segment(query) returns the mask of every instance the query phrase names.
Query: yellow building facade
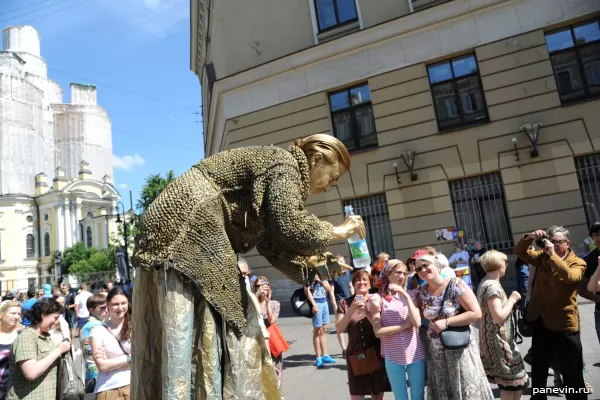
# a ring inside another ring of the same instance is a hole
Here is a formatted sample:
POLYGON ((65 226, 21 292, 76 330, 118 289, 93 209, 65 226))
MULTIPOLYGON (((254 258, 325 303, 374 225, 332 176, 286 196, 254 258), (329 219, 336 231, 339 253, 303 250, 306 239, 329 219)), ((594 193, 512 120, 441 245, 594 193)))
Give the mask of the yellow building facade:
MULTIPOLYGON (((515 242, 526 232, 560 224, 570 229, 573 248, 580 253, 589 223, 600 220, 600 3, 593 1, 499 1, 411 1, 406 11, 387 3, 389 20, 377 20, 367 2, 355 1, 358 18, 321 31, 320 0, 307 1, 312 43, 292 53, 275 54, 257 65, 236 67, 236 57, 221 74, 231 50, 214 47, 228 34, 201 22, 202 0, 192 2, 193 33, 192 66, 203 83, 205 150, 207 155, 231 148, 254 145, 289 146, 293 139, 315 133, 329 133, 343 140, 352 153, 352 170, 328 193, 309 197, 307 210, 336 225, 342 222, 344 205, 351 204, 366 221, 372 256, 383 250, 405 261, 417 248, 433 245, 449 257, 457 240, 467 246, 479 240, 485 247, 510 252, 515 242), (210 38, 209 44, 203 43, 202 28, 210 38), (438 239, 445 231, 448 240, 438 239)), ((293 288, 255 252, 246 256, 255 273, 280 281, 280 287, 293 288)), ((348 255, 346 243, 335 243, 330 250, 348 255)), ((222 17, 216 9, 210 18, 222 17)), ((279 36, 273 31, 271 42, 279 36)), ((292 17, 281 15, 279 21, 292 17)))
POLYGON ((108 247, 117 232, 115 207, 119 196, 110 177, 106 176, 100 181, 90 178, 90 166, 84 161, 78 178, 67 180, 63 168, 58 166, 52 181, 42 172, 35 177, 35 196, 15 195, 0 196, 0 291, 4 292, 15 288, 24 290, 32 286, 54 281, 54 275, 48 273, 52 255, 55 251, 64 251, 79 242, 85 243, 86 247, 103 248, 108 247))

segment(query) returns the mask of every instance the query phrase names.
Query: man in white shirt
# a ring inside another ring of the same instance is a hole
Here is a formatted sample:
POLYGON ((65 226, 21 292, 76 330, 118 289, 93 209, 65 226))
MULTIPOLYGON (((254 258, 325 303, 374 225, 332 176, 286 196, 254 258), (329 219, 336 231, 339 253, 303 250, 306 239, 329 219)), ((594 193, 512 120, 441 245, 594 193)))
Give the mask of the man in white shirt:
POLYGON ((468 284, 472 289, 472 284, 471 280, 469 264, 470 257, 469 253, 465 250, 464 251, 459 243, 455 247, 455 251, 449 259, 449 265, 455 269, 456 276, 461 276, 464 282, 468 284))
POLYGON ((75 314, 77 321, 77 326, 78 336, 79 336, 84 325, 88 322, 90 314, 87 306, 87 302, 88 298, 92 297, 92 293, 88 291, 88 285, 85 283, 81 283, 80 288, 81 292, 75 297, 75 314))

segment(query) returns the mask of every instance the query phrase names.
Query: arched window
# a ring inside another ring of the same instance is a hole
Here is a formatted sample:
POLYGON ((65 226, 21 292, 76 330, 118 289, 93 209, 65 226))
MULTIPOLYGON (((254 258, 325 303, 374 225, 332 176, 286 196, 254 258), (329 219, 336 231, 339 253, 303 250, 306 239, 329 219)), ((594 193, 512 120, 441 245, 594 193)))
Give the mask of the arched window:
POLYGON ((92 228, 88 226, 86 229, 86 247, 90 248, 93 247, 93 241, 92 232, 92 228))
POLYGON ((50 246, 50 235, 49 233, 45 233, 44 238, 44 256, 50 256, 50 251, 51 253, 50 246))
POLYGON ((33 235, 29 233, 26 237, 26 256, 27 258, 31 258, 35 257, 35 240, 33 235))

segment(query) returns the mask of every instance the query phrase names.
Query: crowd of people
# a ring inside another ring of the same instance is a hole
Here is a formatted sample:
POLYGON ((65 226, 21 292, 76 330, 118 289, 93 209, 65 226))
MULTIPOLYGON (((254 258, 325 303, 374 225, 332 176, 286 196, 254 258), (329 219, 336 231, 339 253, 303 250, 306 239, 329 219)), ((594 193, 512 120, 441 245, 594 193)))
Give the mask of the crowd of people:
POLYGON ((79 340, 83 360, 81 381, 90 397, 101 400, 129 400, 132 325, 130 314, 130 285, 119 285, 108 282, 102 285, 83 283, 76 289, 64 282, 58 286, 47 284, 38 289, 31 287, 24 297, 16 290, 6 292, 0 304, 0 400, 39 400, 56 399, 60 390, 59 367, 61 359, 66 353, 75 354, 74 340, 79 340))
MULTIPOLYGON (((384 393, 392 391, 396 399, 423 399, 426 386, 430 400, 494 399, 490 383, 497 383, 503 400, 521 399, 525 387, 533 388, 533 399, 546 399, 547 375, 554 375, 555 386, 571 388, 566 399, 586 399, 594 388, 585 380, 579 322, 577 294, 600 303, 600 271, 598 267, 600 240, 600 222, 589 227, 590 252, 582 259, 571 249, 570 234, 564 227, 556 226, 526 234, 515 246, 517 289, 508 295, 500 284, 509 267, 507 255, 477 242, 465 247, 458 245, 449 259, 431 247, 419 249, 405 262, 381 253, 371 269, 358 269, 325 282, 317 277, 306 285, 306 294, 313 311, 315 366, 321 369, 334 362, 327 351, 326 333, 329 322, 329 301, 335 309, 337 335, 348 365, 348 384, 352 400, 364 399, 367 394, 373 399, 383 399, 384 393), (532 332, 532 345, 527 354, 519 352, 520 332, 527 328, 532 332), (526 372, 525 362, 531 365, 531 374, 526 372), (348 336, 347 347, 344 334, 348 336)), ((600 342, 600 318, 596 312, 596 330, 600 342)), ((339 263, 345 263, 343 256, 338 255, 339 263)))

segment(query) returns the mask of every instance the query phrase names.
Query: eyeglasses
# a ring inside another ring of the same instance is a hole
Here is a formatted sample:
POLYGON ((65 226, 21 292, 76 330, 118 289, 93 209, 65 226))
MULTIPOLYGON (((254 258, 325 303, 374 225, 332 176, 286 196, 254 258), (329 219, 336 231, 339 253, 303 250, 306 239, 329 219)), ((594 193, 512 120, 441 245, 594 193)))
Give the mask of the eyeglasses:
POLYGON ((395 271, 395 274, 400 275, 407 276, 408 274, 408 272, 400 271, 395 271))
POLYGON ((551 243, 555 245, 559 245, 568 241, 569 240, 550 240, 551 243))

